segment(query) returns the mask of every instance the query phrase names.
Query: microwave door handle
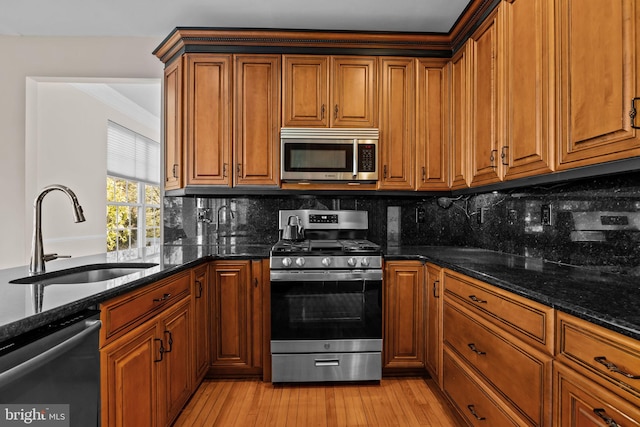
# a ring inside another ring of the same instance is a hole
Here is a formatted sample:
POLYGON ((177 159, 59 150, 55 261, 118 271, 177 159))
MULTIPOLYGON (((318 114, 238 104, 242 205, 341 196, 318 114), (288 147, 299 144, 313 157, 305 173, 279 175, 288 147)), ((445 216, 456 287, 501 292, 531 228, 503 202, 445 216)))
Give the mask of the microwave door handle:
POLYGON ((353 177, 356 178, 358 173, 358 139, 354 138, 353 162, 353 177))

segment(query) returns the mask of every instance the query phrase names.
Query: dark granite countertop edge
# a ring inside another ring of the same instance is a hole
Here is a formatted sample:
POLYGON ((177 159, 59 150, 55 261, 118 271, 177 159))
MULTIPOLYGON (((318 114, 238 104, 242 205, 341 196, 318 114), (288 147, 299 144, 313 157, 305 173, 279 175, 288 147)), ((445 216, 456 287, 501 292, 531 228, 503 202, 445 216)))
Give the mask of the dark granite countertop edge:
MULTIPOLYGON (((411 255, 412 247, 405 247, 402 254, 385 254, 385 260, 389 261, 396 260, 416 260, 425 263, 431 263, 471 277, 523 297, 611 330, 634 339, 640 340, 640 325, 630 323, 607 314, 591 310, 589 308, 547 295, 537 291, 485 273, 479 270, 468 268, 446 260, 437 256, 421 254, 419 250, 411 255)), ((501 253, 487 250, 481 250, 488 252, 501 253)), ((520 257, 517 255, 505 254, 505 255, 520 257)), ((467 250, 474 248, 459 248, 467 250)))

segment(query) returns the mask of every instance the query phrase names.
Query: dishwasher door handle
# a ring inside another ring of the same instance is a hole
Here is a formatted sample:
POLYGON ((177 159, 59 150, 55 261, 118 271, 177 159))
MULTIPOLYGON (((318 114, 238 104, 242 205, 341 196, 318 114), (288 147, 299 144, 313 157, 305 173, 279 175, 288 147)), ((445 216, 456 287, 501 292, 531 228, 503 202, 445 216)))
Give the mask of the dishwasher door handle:
POLYGON ((32 371, 74 348, 81 343, 87 337, 99 330, 102 324, 100 320, 86 321, 87 327, 80 332, 39 354, 11 368, 0 374, 0 384, 8 384, 22 377, 32 371))

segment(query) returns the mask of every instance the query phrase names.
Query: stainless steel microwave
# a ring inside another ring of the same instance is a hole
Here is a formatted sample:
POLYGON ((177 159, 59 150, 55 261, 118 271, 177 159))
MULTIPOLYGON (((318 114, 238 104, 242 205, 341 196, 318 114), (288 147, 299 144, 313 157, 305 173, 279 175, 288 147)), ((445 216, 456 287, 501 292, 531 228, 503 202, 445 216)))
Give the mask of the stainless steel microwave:
POLYGON ((378 145, 379 133, 378 129, 367 128, 357 129, 323 128, 281 128, 281 180, 286 181, 335 181, 358 182, 374 182, 378 180, 378 145))

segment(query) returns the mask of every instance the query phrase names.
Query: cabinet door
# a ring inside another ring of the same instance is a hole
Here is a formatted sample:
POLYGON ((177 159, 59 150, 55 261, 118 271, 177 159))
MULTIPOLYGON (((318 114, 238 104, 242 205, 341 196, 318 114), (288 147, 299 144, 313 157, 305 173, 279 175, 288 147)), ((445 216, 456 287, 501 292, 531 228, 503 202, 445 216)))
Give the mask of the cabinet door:
POLYGON ((502 169, 500 154, 502 147, 500 130, 499 91, 499 85, 501 81, 501 69, 499 65, 502 54, 498 47, 498 43, 500 39, 498 14, 496 10, 481 26, 470 39, 469 44, 471 52, 471 68, 470 72, 471 82, 471 112, 470 163, 470 186, 484 185, 500 181, 502 169))
POLYGON ((424 268, 421 262, 406 261, 404 262, 387 262, 385 269, 384 303, 384 333, 383 368, 387 370, 396 368, 405 369, 424 369, 424 363, 424 268))
POLYGON ((234 128, 234 186, 251 185, 278 185, 279 181, 280 82, 280 55, 235 55, 235 84, 234 99, 235 103, 234 128))
POLYGON ((213 283, 211 299, 212 323, 211 364, 212 368, 222 368, 218 373, 231 372, 228 368, 250 368, 252 363, 251 358, 251 348, 252 326, 250 308, 250 261, 229 262, 225 261, 213 263, 213 283))
POLYGON ((553 79, 554 43, 552 36, 552 24, 553 0, 506 0, 503 4, 505 16, 505 54, 506 82, 505 93, 507 110, 506 115, 507 124, 504 151, 504 162, 508 165, 505 173, 506 179, 518 178, 551 172, 554 164, 553 149, 555 145, 554 128, 554 83, 553 79))
POLYGON ((193 356, 195 360, 194 377, 193 385, 195 389, 207 372, 209 365, 209 341, 210 317, 208 300, 209 300, 209 273, 208 264, 194 269, 194 275, 192 295, 193 299, 193 330, 192 334, 193 340, 193 356))
POLYGON ((283 55, 283 126, 298 127, 329 127, 329 97, 328 70, 329 58, 325 56, 307 56, 283 55))
POLYGON ((331 107, 331 127, 376 127, 376 97, 377 93, 376 78, 376 57, 331 57, 331 94, 332 98, 331 107))
MULTIPOLYGON (((556 2, 558 20, 556 29, 559 40, 558 91, 560 110, 558 115, 560 136, 558 144, 558 169, 565 169, 640 155, 640 131, 632 128, 629 114, 632 98, 640 96, 640 8, 636 0, 609 0, 604 8, 600 0, 562 0, 556 2)), ((636 126, 640 120, 636 117, 636 126)))
POLYGON ((197 184, 230 186, 232 174, 230 170, 231 162, 231 55, 187 54, 186 90, 187 110, 186 116, 187 136, 186 146, 187 160, 187 185, 197 184))
POLYGON ((182 302, 171 308, 167 313, 163 315, 159 323, 160 333, 163 338, 165 350, 162 368, 162 381, 159 390, 161 399, 163 399, 161 413, 166 416, 166 420, 160 425, 170 425, 180 412, 191 395, 192 389, 192 360, 191 315, 192 315, 190 298, 185 298, 182 302))
POLYGON ((380 58, 381 78, 380 129, 381 177, 378 183, 378 188, 384 190, 414 190, 415 149, 414 138, 415 96, 415 60, 408 58, 385 58, 380 58))
POLYGON ((135 427, 160 425, 157 394, 158 376, 158 365, 162 363, 160 349, 163 341, 156 338, 156 325, 155 320, 144 324, 130 332, 101 349, 101 366, 102 426, 130 426, 135 427))
POLYGON ((182 100, 183 71, 182 58, 179 58, 169 65, 164 72, 164 123, 165 171, 164 176, 165 190, 181 188, 183 184, 183 162, 182 158, 183 152, 182 100))
POLYGON ((556 403, 555 408, 556 425, 560 427, 594 427, 611 426, 640 427, 640 410, 637 404, 632 403, 619 397, 559 363, 554 363, 554 386, 556 403))
POLYGON ((432 60, 420 59, 417 64, 416 136, 416 164, 417 190, 429 191, 434 190, 449 190, 449 153, 447 111, 448 104, 447 79, 447 71, 446 64, 438 60, 432 60))
POLYGON ((469 99, 470 88, 469 87, 470 79, 469 75, 470 57, 469 41, 467 44, 456 53, 451 62, 450 70, 451 74, 451 120, 450 159, 451 189, 458 189, 468 187, 468 162, 469 120, 470 116, 469 99))
POLYGON ((427 303, 426 312, 427 319, 426 324, 426 349, 425 364, 433 379, 442 386, 442 293, 443 289, 442 276, 442 269, 432 264, 427 264, 427 281, 425 290, 427 303))

